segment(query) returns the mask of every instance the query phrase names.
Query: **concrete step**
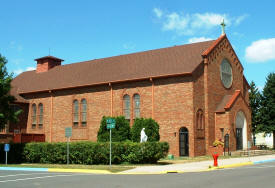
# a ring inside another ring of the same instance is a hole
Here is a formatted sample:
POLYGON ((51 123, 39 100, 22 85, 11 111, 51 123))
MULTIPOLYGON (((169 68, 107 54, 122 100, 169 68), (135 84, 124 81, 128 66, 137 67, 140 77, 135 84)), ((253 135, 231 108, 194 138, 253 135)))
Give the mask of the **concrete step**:
POLYGON ((237 150, 239 151, 235 151, 231 152, 231 155, 234 156, 252 156, 267 155, 273 154, 275 153, 274 149, 273 151, 271 150, 237 150))

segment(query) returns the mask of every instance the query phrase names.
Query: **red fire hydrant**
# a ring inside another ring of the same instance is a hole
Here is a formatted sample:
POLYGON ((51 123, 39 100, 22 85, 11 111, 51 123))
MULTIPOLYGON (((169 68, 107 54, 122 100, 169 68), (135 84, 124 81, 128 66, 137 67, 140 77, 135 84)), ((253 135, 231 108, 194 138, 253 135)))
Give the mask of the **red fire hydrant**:
POLYGON ((214 160, 214 166, 217 167, 218 165, 218 160, 219 154, 215 153, 217 154, 212 154, 212 156, 214 160))

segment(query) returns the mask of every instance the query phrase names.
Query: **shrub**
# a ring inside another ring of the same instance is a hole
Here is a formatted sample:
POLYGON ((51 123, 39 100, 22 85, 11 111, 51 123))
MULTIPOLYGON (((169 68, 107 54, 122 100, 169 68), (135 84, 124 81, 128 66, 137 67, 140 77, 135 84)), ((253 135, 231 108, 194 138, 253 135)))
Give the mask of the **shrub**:
POLYGON ((150 142, 159 141, 160 137, 159 132, 159 127, 158 123, 151 118, 147 119, 143 118, 136 118, 135 121, 131 130, 132 141, 136 142, 140 142, 140 135, 142 128, 145 128, 145 132, 148 137, 148 141, 150 142))
MULTIPOLYGON (((115 119, 116 123, 115 127, 116 128, 112 129, 112 141, 116 142, 127 141, 125 140, 130 140, 130 128, 129 121, 124 118, 126 117, 122 116, 117 116, 119 117, 112 117, 115 119)), ((102 142, 107 142, 109 141, 110 133, 109 129, 107 129, 107 124, 106 120, 111 117, 106 117, 104 115, 101 121, 100 128, 98 132, 97 139, 97 141, 102 142)))
MULTIPOLYGON (((28 143, 26 144, 11 144, 11 149, 9 153, 9 158, 8 163, 36 163, 59 164, 67 164, 66 157, 66 149, 67 143, 28 143)), ((129 163, 155 163, 161 158, 166 157, 169 149, 169 146, 167 142, 157 142, 135 143, 127 141, 129 142, 116 142, 112 143, 112 164, 129 163)), ((70 145, 70 164, 109 164, 109 142, 71 142, 70 145)), ((4 152, 1 151, 1 155, 0 157, 1 163, 4 163, 4 152)), ((3 144, 0 144, 0 148, 4 147, 3 144)))

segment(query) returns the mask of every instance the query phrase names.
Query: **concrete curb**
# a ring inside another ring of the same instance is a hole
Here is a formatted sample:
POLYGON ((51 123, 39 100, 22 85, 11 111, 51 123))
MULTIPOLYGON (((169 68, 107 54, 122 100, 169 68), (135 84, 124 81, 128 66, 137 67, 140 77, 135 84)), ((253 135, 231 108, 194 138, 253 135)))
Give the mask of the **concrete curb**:
POLYGON ((151 172, 120 172, 114 173, 107 170, 102 170, 82 169, 72 169, 52 168, 36 168, 18 167, 0 167, 0 170, 20 171, 27 171, 46 172, 55 172, 74 173, 82 173, 99 174, 103 174, 122 175, 150 175, 169 174, 177 173, 196 172, 204 172, 216 170, 221 169, 238 167, 266 163, 271 162, 275 162, 275 159, 268 159, 266 160, 256 161, 252 162, 248 162, 238 163, 220 166, 216 167, 212 167, 208 169, 200 169, 192 171, 185 171, 171 170, 167 171, 151 172))
POLYGON ((267 159, 269 160, 264 160, 252 162, 255 164, 258 164, 270 162, 275 162, 275 159, 267 159))

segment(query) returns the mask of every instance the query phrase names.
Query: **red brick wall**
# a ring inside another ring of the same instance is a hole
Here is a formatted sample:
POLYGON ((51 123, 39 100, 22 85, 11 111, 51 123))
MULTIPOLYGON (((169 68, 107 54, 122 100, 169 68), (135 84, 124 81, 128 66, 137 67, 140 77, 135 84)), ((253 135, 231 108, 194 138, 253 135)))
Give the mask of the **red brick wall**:
MULTIPOLYGON (((181 127, 187 127, 189 134, 189 156, 206 155, 209 146, 211 146, 215 139, 220 138, 220 127, 225 127, 225 135, 227 130, 233 135, 232 123, 234 124, 234 118, 235 111, 242 109, 246 115, 250 125, 250 111, 239 98, 234 105, 231 111, 224 114, 215 114, 217 106, 221 101, 224 95, 232 95, 237 89, 243 91, 243 77, 242 68, 230 46, 227 41, 222 41, 219 45, 210 55, 208 59, 208 64, 202 63, 192 75, 140 81, 111 84, 107 84, 99 86, 50 92, 45 94, 38 94, 26 96, 30 101, 27 129, 27 133, 44 133, 46 136, 46 141, 58 142, 66 140, 64 133, 65 127, 72 127, 72 104, 74 100, 81 101, 84 97, 87 101, 87 127, 83 127, 73 128, 73 141, 82 140, 97 141, 97 134, 102 116, 116 116, 123 115, 123 95, 129 94, 131 102, 131 126, 133 123, 133 95, 137 93, 140 97, 141 117, 152 117, 160 124, 160 141, 169 141, 170 147, 169 153, 179 156, 179 131, 181 127), (222 84, 220 78, 220 63, 225 56, 231 63, 233 74, 233 83, 230 89, 226 89, 222 84), (38 107, 38 103, 43 103, 44 107, 44 124, 42 130, 37 127, 34 130, 31 125, 31 106, 34 102, 38 107), (198 131, 195 126, 196 124, 196 112, 201 109, 205 118, 205 127, 203 131, 198 131)), ((232 137, 232 146, 233 148, 234 142, 232 137)), ((245 100, 248 100, 246 93, 245 100)))
MULTIPOLYGON (((215 135, 217 128, 215 128, 215 111, 218 105, 221 101, 224 95, 232 95, 236 90, 240 90, 243 94, 243 69, 240 63, 227 39, 224 39, 210 54, 208 61, 209 62, 208 67, 208 93, 209 119, 208 118, 209 129, 207 130, 209 135, 209 139, 208 146, 211 146, 215 139, 218 138, 218 135, 215 135), (232 86, 228 89, 224 87, 221 81, 220 76, 220 65, 223 59, 223 58, 227 58, 231 64, 233 77, 233 81, 232 86)), ((247 111, 248 115, 251 112, 247 111)), ((247 101, 247 96, 246 99, 247 101)))

